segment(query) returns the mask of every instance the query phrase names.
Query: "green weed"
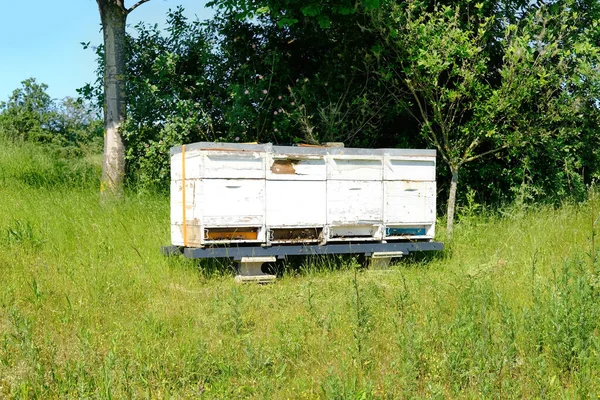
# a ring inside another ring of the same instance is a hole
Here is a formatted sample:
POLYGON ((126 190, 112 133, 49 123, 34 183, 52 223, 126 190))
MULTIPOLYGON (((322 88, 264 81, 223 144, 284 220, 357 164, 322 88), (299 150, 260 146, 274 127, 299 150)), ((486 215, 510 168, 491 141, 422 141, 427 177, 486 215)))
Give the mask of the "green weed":
MULTIPOLYGON (((5 179, 0 189, 0 224, 4 237, 0 252, 0 398, 482 398, 596 398, 600 393, 600 287, 591 227, 596 227, 598 208, 591 197, 586 203, 549 207, 504 209, 502 213, 471 214, 456 226, 452 255, 406 258, 385 273, 359 269, 356 257, 291 259, 280 267, 278 281, 271 285, 235 285, 228 261, 202 262, 163 257, 158 249, 169 242, 169 199, 150 195, 128 195, 121 203, 101 204, 95 188, 36 187, 19 180, 14 172, 1 171, 5 179)), ((5 148, 3 154, 20 150, 5 148)))
POLYGON ((6 243, 9 245, 23 245, 35 248, 39 247, 44 241, 34 229, 33 225, 28 220, 22 221, 24 220, 13 219, 8 225, 6 229, 6 243))

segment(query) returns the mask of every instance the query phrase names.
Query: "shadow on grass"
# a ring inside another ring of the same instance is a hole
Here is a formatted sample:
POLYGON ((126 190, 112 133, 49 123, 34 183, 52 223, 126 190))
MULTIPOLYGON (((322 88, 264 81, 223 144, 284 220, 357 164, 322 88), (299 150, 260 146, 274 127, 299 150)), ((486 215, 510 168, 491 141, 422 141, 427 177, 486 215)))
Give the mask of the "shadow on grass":
MULTIPOLYGON (((261 272, 279 277, 288 276, 307 276, 313 274, 352 270, 353 268, 368 269, 369 259, 363 254, 338 254, 336 255, 304 255, 290 256, 271 262, 264 263, 261 272)), ((189 259, 180 254, 172 254, 168 256, 170 266, 197 270, 203 278, 208 279, 218 277, 234 277, 237 272, 237 266, 233 259, 228 258, 210 259, 189 259)), ((442 251, 415 252, 405 257, 394 259, 391 268, 424 268, 433 262, 450 258, 450 250, 442 251)))

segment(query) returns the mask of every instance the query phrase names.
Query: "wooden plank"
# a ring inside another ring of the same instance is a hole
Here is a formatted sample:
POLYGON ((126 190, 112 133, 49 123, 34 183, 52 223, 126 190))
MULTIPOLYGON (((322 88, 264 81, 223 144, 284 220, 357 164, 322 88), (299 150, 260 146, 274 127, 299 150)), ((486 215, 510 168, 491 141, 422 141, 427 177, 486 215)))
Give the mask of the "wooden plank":
POLYGON ((327 224, 333 225, 379 224, 383 223, 383 181, 358 181, 329 180, 327 183, 327 224))
POLYGON ((238 179, 265 179, 265 162, 266 154, 263 152, 237 152, 215 151, 205 151, 202 158, 203 167, 199 177, 204 178, 210 178, 221 179, 225 178, 238 179))
MULTIPOLYGON (((201 176, 201 171, 203 167, 201 151, 196 150, 186 150, 185 155, 185 170, 186 180, 191 179, 199 179, 201 176)), ((181 159, 182 155, 181 153, 176 153, 171 158, 171 180, 182 180, 182 163, 181 159)))
POLYGON ((381 225, 375 224, 371 225, 357 225, 335 226, 329 226, 329 234, 328 241, 340 241, 381 240, 383 234, 381 225))
POLYGON ((266 185, 266 225, 270 227, 297 226, 323 226, 327 223, 326 206, 326 190, 327 186, 325 181, 275 181, 267 180, 266 185))
POLYGON ((327 178, 338 180, 383 180, 383 156, 375 154, 371 156, 349 155, 341 155, 329 156, 327 162, 327 178))
POLYGON ((436 177, 435 164, 435 159, 413 159, 405 157, 399 158, 386 157, 384 172, 384 179, 392 181, 404 180, 411 181, 425 181, 434 182, 436 177))
MULTIPOLYGON (((187 247, 200 247, 202 243, 202 230, 200 224, 196 221, 185 224, 185 228, 187 233, 187 247)), ((183 224, 171 224, 171 230, 172 242, 174 245, 183 246, 185 245, 183 239, 183 231, 184 227, 183 224)))
POLYGON ((206 179, 201 181, 203 188, 202 194, 195 204, 195 209, 202 210, 203 226, 224 227, 222 228, 241 226, 264 226, 265 206, 265 181, 253 179, 206 179))
MULTIPOLYGON (((186 180, 185 184, 186 186, 186 216, 188 221, 191 221, 195 219, 200 220, 201 216, 200 209, 196 205, 198 195, 202 188, 200 181, 195 179, 193 180, 186 180)), ((182 181, 172 181, 170 187, 170 203, 171 221, 175 223, 183 223, 183 192, 182 181)))
MULTIPOLYGON (((195 200, 199 186, 196 180, 185 180, 186 192, 186 202, 185 206, 186 212, 186 228, 188 243, 191 246, 200 246, 201 216, 198 212, 199 210, 195 206, 195 200)), ((171 235, 173 245, 184 245, 183 225, 183 180, 171 181, 170 191, 171 235)))
POLYGON ((435 211, 436 206, 435 197, 435 182, 395 181, 385 181, 385 216, 384 221, 386 225, 393 224, 408 224, 412 223, 427 224, 435 223, 435 211))

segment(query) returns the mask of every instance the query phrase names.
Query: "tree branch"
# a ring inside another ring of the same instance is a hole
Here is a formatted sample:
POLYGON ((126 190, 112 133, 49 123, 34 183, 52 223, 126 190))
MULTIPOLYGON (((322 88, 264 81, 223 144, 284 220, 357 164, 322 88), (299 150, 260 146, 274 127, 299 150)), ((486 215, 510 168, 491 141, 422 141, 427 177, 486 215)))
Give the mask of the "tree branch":
POLYGON ((480 154, 462 160, 459 165, 462 165, 468 162, 470 162, 487 155, 496 153, 509 147, 510 147, 509 143, 504 145, 498 148, 484 152, 480 154))
POLYGON ((416 101, 421 114, 423 119, 423 123, 428 127, 431 133, 432 134, 428 135, 442 156, 443 159, 450 165, 451 163, 449 157, 449 152, 447 156, 445 149, 441 146, 435 133, 430 123, 429 119, 417 94, 410 80, 407 79, 406 82, 407 86, 412 93, 414 98, 416 101))
POLYGON ((138 7, 147 2, 151 0, 140 0, 131 7, 130 8, 126 10, 126 14, 128 14, 130 13, 138 7))
POLYGON ((474 139, 465 151, 463 156, 463 160, 467 158, 471 152, 479 143, 479 139, 478 137, 474 139))

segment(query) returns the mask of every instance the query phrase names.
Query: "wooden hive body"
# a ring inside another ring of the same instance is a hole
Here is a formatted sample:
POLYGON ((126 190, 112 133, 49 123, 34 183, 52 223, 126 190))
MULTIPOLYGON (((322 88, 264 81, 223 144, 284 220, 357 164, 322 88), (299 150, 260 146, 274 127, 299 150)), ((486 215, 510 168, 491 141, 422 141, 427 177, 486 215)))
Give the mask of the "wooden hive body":
POLYGON ((436 162, 434 150, 372 149, 278 146, 266 144, 208 143, 202 142, 171 149, 171 233, 173 246, 200 247, 211 245, 313 243, 407 240, 433 240, 435 229, 436 191, 435 172, 436 162))

